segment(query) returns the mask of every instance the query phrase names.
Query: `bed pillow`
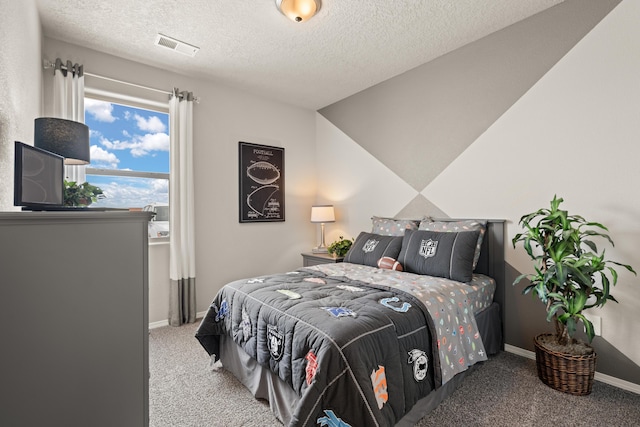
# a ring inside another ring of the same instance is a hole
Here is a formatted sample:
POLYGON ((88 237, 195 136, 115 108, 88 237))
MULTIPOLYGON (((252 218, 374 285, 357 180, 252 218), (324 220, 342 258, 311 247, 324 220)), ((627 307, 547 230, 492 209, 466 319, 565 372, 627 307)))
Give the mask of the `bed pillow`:
POLYGON ((403 239, 401 251, 398 260, 403 266, 404 271, 424 275, 436 276, 454 280, 465 283, 469 282, 472 278, 474 253, 480 231, 441 232, 422 230, 407 230, 403 239))
POLYGON ((397 258, 400 252, 403 237, 397 236, 385 236, 373 233, 361 232, 354 242, 344 258, 344 262, 366 265, 376 267, 379 259, 386 256, 393 258, 397 258))
POLYGON ((478 239, 476 243, 473 261, 473 269, 475 269, 479 259, 484 235, 486 231, 486 220, 472 220, 452 221, 448 222, 446 221, 424 220, 420 223, 418 230, 425 230, 443 232, 449 232, 472 231, 479 230, 478 239))
POLYGON ((373 216, 372 218, 372 233, 389 236, 403 236, 406 229, 417 230, 422 220, 418 219, 404 219, 373 216))

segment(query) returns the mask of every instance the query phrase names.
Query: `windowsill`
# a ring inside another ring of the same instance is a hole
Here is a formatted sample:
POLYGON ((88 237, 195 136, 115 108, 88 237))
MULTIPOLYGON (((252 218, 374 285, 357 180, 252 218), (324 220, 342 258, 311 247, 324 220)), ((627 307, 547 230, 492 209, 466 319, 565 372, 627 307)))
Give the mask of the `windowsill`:
POLYGON ((171 238, 167 237, 158 237, 156 238, 149 238, 147 243, 151 246, 158 245, 165 245, 169 244, 171 238))

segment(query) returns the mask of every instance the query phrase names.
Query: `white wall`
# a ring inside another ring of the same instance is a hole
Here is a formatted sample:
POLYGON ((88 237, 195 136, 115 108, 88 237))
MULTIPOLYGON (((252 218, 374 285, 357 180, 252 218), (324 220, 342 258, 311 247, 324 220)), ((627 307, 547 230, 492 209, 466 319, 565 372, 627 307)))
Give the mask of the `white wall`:
MULTIPOLYGON (((205 311, 218 290, 228 281, 249 276, 292 269, 302 265, 300 253, 312 247, 315 241, 314 227, 309 221, 310 207, 315 201, 315 163, 313 158, 315 138, 315 112, 271 101, 206 81, 193 79, 163 70, 48 38, 44 39, 43 56, 50 60, 61 59, 84 64, 86 72, 169 91, 174 87, 193 92, 201 101, 194 106, 194 153, 196 237, 196 282, 197 311, 205 311), (285 147, 285 185, 286 221, 278 223, 240 224, 238 220, 238 141, 243 141, 285 147)), ((168 301, 168 250, 161 247, 150 247, 150 322, 158 322, 167 319, 168 301)), ((45 77, 45 103, 48 98, 49 84, 45 77)), ((189 60, 178 55, 175 60, 189 60)))
POLYGON ((316 134, 318 145, 316 156, 319 173, 318 198, 320 203, 334 204, 337 222, 326 225, 326 243, 330 244, 340 236, 347 238, 356 238, 360 231, 371 231, 371 215, 392 217, 419 193, 382 163, 338 129, 320 114, 316 114, 316 134))
POLYGON ((20 141, 32 145, 33 139, 34 119, 40 116, 41 108, 41 81, 42 69, 40 65, 41 33, 39 17, 33 0, 16 1, 12 0, 0 0, 0 41, 2 45, 0 52, 0 85, 2 92, 0 99, 0 184, 0 211, 15 210, 13 203, 14 141, 20 141))
MULTIPOLYGON (((608 258, 632 265, 640 272, 640 256, 637 249, 640 238, 640 199, 636 196, 640 181, 638 162, 640 155, 640 54, 640 1, 626 0, 619 5, 474 143, 423 191, 428 197, 453 216, 468 211, 468 205, 477 206, 479 215, 487 217, 502 217, 510 219, 508 237, 512 238, 517 231, 517 221, 521 215, 549 206, 550 199, 557 194, 565 199, 564 208, 589 220, 603 223, 609 227, 616 248, 603 244, 608 258), (483 164, 493 165, 476 174, 471 187, 466 172, 483 164), (478 192, 478 188, 491 188, 486 192, 478 192), (454 190, 458 197, 449 196, 454 190)), ((612 292, 620 304, 611 303, 595 313, 603 317, 602 337, 636 364, 640 366, 640 341, 634 338, 640 328, 640 319, 637 309, 640 305, 640 280, 620 268, 620 281, 612 292)), ((533 272, 523 249, 507 251, 507 261, 520 272, 533 272)))
POLYGON ((162 243, 149 243, 149 292, 148 296, 149 304, 149 322, 162 326, 166 324, 167 316, 167 310, 169 298, 169 244, 164 242, 162 243))

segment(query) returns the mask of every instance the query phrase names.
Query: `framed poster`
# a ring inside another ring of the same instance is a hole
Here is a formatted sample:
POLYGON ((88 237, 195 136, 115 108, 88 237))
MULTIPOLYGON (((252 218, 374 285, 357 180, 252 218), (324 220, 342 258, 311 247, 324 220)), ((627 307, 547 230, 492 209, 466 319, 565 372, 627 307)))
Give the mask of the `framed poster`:
POLYGON ((276 222, 285 220, 284 181, 284 148, 254 144, 246 142, 239 142, 239 219, 240 223, 251 222, 276 222))

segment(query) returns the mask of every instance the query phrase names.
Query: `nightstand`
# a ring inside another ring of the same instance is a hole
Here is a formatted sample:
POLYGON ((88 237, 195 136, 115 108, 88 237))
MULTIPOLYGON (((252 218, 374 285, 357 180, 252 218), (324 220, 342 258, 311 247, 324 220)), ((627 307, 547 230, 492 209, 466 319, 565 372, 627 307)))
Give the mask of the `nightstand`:
POLYGON ((345 257, 335 257, 331 255, 324 253, 311 253, 302 253, 303 261, 303 265, 304 267, 316 265, 321 264, 334 263, 338 263, 343 261, 345 257))

